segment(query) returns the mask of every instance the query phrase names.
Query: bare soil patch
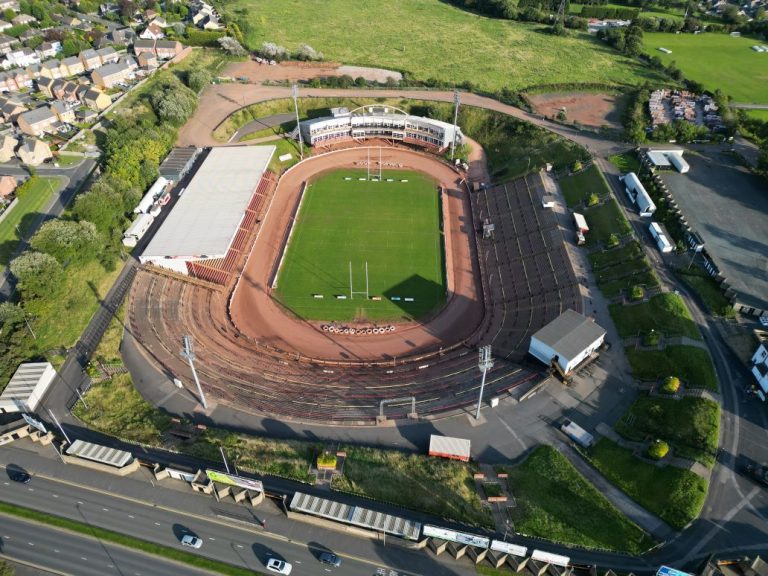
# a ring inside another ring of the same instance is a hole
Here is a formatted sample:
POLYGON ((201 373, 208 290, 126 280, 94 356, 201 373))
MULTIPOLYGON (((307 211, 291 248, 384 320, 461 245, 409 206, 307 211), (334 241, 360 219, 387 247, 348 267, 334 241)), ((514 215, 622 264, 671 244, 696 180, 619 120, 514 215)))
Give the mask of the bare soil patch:
POLYGON ((578 122, 585 126, 593 127, 610 126, 616 128, 620 127, 620 118, 624 103, 624 98, 619 95, 585 92, 578 92, 574 93, 560 93, 538 94, 527 96, 538 113, 550 117, 555 117, 562 108, 566 108, 566 119, 570 122, 578 122))

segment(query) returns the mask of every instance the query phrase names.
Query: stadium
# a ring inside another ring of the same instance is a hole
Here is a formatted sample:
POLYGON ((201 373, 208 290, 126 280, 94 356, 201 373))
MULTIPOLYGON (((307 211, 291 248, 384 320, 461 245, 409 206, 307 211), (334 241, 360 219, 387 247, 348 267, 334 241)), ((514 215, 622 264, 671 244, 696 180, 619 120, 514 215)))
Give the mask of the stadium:
POLYGON ((530 335, 568 308, 581 311, 580 292, 554 214, 541 206, 549 180, 543 172, 496 186, 479 186, 473 165, 466 170, 445 160, 444 153, 464 138, 459 128, 374 105, 301 124, 301 132, 314 153, 280 175, 269 170, 273 147, 239 146, 215 148, 202 155, 174 209, 141 255, 142 265, 129 298, 129 328, 149 361, 193 390, 188 363, 179 353, 183 336, 191 336, 196 348, 196 368, 205 392, 220 402, 257 414, 329 424, 371 425, 386 418, 429 417, 457 411, 478 401, 477 347, 490 343, 497 360, 486 381, 486 398, 522 393, 540 381, 544 373, 525 359, 530 335), (409 136, 413 129, 431 131, 434 142, 409 136), (328 132, 330 119, 335 123, 333 138, 312 138, 328 132))

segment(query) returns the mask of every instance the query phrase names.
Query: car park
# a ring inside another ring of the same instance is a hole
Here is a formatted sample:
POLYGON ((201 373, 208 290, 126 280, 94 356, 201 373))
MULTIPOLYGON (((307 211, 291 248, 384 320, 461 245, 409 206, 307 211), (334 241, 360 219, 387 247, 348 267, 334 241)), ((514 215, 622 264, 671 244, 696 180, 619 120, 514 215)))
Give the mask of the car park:
POLYGON ((201 538, 190 534, 185 534, 181 540, 181 544, 185 546, 197 549, 201 548, 203 542, 201 538))
POLYGON ((267 563, 267 569, 272 572, 285 575, 289 575, 292 569, 292 565, 282 560, 275 558, 271 558, 267 563))

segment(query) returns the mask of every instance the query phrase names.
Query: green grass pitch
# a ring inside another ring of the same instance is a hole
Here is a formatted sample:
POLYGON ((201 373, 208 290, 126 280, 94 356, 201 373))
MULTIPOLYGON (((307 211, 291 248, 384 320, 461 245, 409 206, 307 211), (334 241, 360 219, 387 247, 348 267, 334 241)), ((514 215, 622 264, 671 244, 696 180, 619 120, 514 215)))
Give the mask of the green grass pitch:
POLYGON ((275 295, 281 303, 299 317, 311 320, 342 321, 391 321, 421 317, 439 307, 445 300, 446 288, 444 272, 440 204, 437 182, 414 171, 383 171, 382 182, 358 180, 366 175, 365 171, 339 170, 322 175, 307 187, 292 236, 280 270, 275 295), (365 294, 350 295, 349 267, 351 261, 354 291, 365 291, 365 265, 368 261, 369 295, 382 300, 366 299, 365 294), (344 295, 347 299, 337 299, 336 295, 344 295))

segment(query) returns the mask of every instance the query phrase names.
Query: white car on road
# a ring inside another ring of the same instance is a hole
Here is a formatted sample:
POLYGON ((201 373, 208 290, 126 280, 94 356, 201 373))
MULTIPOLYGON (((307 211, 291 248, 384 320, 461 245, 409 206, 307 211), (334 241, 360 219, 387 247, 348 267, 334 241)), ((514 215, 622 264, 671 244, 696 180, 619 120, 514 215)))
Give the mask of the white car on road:
POLYGON ((274 558, 270 558, 267 564, 267 569, 273 572, 285 575, 289 575, 292 569, 292 565, 284 561, 274 558))
POLYGON ((190 534, 187 534, 182 537, 181 542, 182 545, 198 549, 202 546, 203 542, 201 538, 194 536, 190 534))

